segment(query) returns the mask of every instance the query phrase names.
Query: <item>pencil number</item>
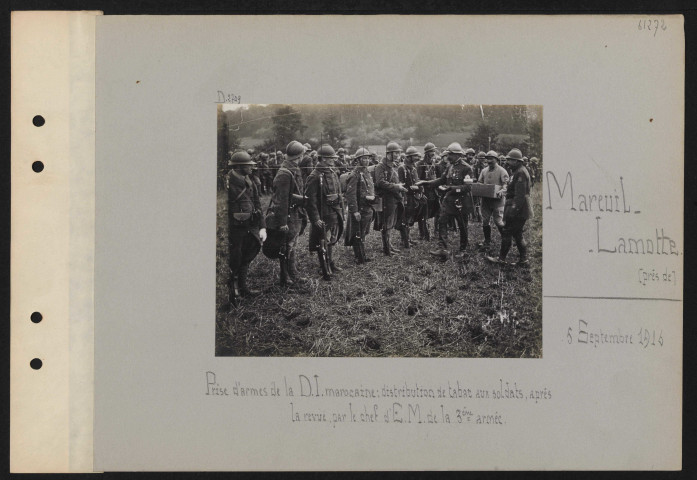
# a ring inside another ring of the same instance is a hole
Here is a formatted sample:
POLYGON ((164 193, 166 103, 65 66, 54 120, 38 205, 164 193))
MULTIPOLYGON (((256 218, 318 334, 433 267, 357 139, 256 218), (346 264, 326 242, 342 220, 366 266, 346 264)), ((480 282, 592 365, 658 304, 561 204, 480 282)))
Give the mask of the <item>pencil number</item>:
POLYGON ((653 32, 653 36, 655 37, 659 30, 664 31, 667 29, 667 26, 664 19, 652 19, 649 18, 645 19, 640 19, 638 23, 638 30, 641 31, 653 32))

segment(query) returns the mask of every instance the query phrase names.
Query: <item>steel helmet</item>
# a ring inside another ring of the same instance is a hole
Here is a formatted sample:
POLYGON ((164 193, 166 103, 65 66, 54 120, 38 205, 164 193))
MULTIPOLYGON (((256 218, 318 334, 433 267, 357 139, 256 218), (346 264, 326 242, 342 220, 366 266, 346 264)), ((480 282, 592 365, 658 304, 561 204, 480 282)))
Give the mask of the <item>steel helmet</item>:
POLYGON ((531 163, 536 163, 540 160, 536 157, 531 157, 530 160, 531 163))
POLYGON ((354 157, 356 159, 357 159, 363 156, 370 156, 372 155, 370 151, 367 149, 363 147, 361 147, 355 152, 354 157))
POLYGON ((250 148, 251 149, 247 149, 246 153, 250 155, 250 156, 254 154, 254 149, 250 148))
POLYGON ((486 158, 491 158, 498 159, 499 157, 499 156, 496 151, 491 150, 485 154, 486 158))
POLYGON ((283 155, 281 151, 280 150, 276 152, 277 157, 278 156, 282 156, 283 155))
POLYGON ((269 156, 267 153, 263 152, 260 154, 260 158, 264 159, 262 160, 266 160, 270 157, 269 156))
POLYGON ((424 149, 425 152, 430 152, 436 150, 436 148, 434 144, 430 142, 429 142, 425 144, 424 149))
POLYGON ((479 159, 483 158, 487 156, 488 155, 483 152, 484 151, 480 151, 476 154, 476 158, 479 159))
POLYGON ((393 152, 401 152, 402 150, 400 146, 396 143, 396 142, 392 141, 387 144, 386 148, 386 152, 388 153, 393 152))
POLYGON ((512 160, 523 161, 523 157, 522 152, 518 149, 515 148, 511 150, 510 151, 506 157, 507 159, 512 160))
POLYGON ((339 148, 337 152, 339 154, 345 153, 345 152, 344 148, 339 148))
POLYGON ((475 150, 471 148, 467 148, 465 152, 465 155, 471 154, 473 155, 475 154, 475 150))
POLYGON ((465 154, 460 144, 456 142, 453 142, 448 146, 446 151, 449 153, 452 153, 461 155, 465 154))
POLYGON ((309 143, 305 143, 303 146, 305 147, 307 151, 310 151, 311 149, 311 145, 309 143))
POLYGON ((405 152, 407 157, 415 156, 420 155, 418 151, 415 147, 411 146, 407 148, 406 152, 405 152))
POLYGON ((286 152, 288 159, 294 159, 300 156, 305 153, 305 148, 300 142, 293 140, 288 144, 286 148, 286 152))
POLYGON ((247 152, 243 151, 236 151, 232 156, 230 162, 231 166, 240 165, 256 165, 256 162, 252 161, 250 156, 247 152))
POLYGON ((334 149, 329 145, 328 144, 324 144, 317 150, 317 154, 319 157, 330 158, 337 158, 337 156, 334 149))

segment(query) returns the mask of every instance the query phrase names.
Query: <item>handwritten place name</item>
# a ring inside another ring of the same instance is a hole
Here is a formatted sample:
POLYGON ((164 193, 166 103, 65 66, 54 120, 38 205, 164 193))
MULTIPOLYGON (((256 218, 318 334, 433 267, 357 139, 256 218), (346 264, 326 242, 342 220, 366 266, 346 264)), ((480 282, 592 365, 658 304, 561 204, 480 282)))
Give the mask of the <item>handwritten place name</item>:
MULTIPOLYGON (((623 177, 619 177, 616 188, 611 191, 587 192, 580 193, 574 189, 574 178, 570 171, 559 177, 552 171, 545 172, 548 192, 546 210, 566 210, 577 214, 591 212, 602 213, 606 215, 618 215, 641 214, 640 210, 633 209, 627 195, 623 177), (560 182, 559 178, 563 178, 563 186, 560 182)), ((608 235, 606 226, 602 224, 603 216, 595 215, 595 249, 591 248, 587 252, 597 254, 660 255, 670 255, 677 256, 682 255, 675 240, 667 233, 663 227, 654 228, 652 233, 608 235)))
POLYGON ((227 94, 222 91, 218 90, 217 93, 217 99, 215 103, 230 103, 241 104, 241 95, 227 94))
POLYGON ((664 343, 662 334, 662 330, 657 331, 641 327, 637 333, 624 331, 619 327, 615 329, 603 331, 603 328, 592 329, 589 322, 579 318, 577 327, 568 327, 566 337, 567 344, 577 344, 588 345, 598 349, 599 346, 630 347, 636 345, 645 348, 652 346, 662 347, 664 343))

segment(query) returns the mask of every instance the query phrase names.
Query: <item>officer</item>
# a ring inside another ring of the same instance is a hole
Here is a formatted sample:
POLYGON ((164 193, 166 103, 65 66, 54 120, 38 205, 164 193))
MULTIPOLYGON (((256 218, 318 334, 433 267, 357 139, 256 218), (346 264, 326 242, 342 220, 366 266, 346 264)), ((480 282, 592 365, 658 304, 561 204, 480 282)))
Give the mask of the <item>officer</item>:
POLYGON ((500 232, 504 225, 503 221, 504 199, 509 180, 509 176, 506 170, 498 164, 498 156, 496 152, 492 150, 485 154, 485 156, 488 167, 482 170, 478 178, 478 182, 487 185, 497 185, 502 188, 496 193, 497 198, 481 197, 481 207, 484 241, 478 245, 481 248, 488 250, 491 243, 491 220, 500 232))
MULTIPOLYGON (((427 204, 424 221, 419 221, 419 226, 420 238, 424 240, 430 240, 431 236, 428 226, 425 220, 430 218, 434 218, 434 236, 437 231, 437 217, 440 206, 440 202, 437 194, 434 188, 426 188, 425 189, 427 204)), ((437 178, 435 160, 437 158, 435 154, 436 148, 434 144, 429 142, 424 147, 424 158, 416 163, 417 177, 421 180, 433 180, 437 178)))
POLYGON ((429 252, 433 255, 443 258, 448 256, 448 223, 451 218, 457 222, 460 232, 460 250, 456 257, 460 258, 464 256, 468 245, 467 220, 468 216, 473 210, 472 198, 470 194, 473 172, 471 167, 464 161, 465 153, 459 143, 453 143, 447 148, 449 166, 445 173, 439 178, 431 181, 419 181, 416 185, 427 185, 438 186, 445 194, 441 207, 438 225, 439 240, 440 248, 429 252))
POLYGON ((229 237, 229 260, 232 288, 231 301, 236 307, 238 303, 238 296, 250 296, 260 293, 248 288, 247 277, 250 263, 255 258, 267 236, 264 216, 261 211, 260 194, 257 186, 250 178, 251 171, 255 163, 251 159, 249 154, 239 150, 233 154, 230 162, 232 169, 227 178, 229 237))
POLYGON ((415 147, 411 146, 406 149, 404 164, 398 167, 398 172, 399 180, 407 190, 404 203, 404 213, 401 218, 400 231, 403 247, 408 249, 413 242, 410 239, 410 229, 413 224, 418 222, 421 232, 426 221, 425 215, 427 206, 427 201, 425 196, 423 187, 416 186, 416 182, 419 180, 415 165, 420 159, 420 155, 418 151, 415 147))
POLYGON ((380 215, 380 219, 383 249, 384 254, 389 256, 393 253, 399 253, 399 249, 394 248, 391 244, 390 239, 390 231, 401 223, 401 219, 404 207, 402 194, 408 190, 399 182, 399 177, 396 168, 402 150, 396 142, 390 141, 386 147, 386 155, 381 162, 376 166, 374 171, 376 192, 382 199, 382 211, 380 215))
MULTIPOLYGON (((332 273, 337 273, 342 271, 333 259, 333 248, 342 234, 344 222, 343 215, 343 200, 341 192, 339 179, 334 170, 334 163, 338 156, 330 145, 325 144, 318 149, 317 154, 319 158, 317 165, 307 179, 306 191, 307 201, 307 212, 312 226, 310 236, 309 251, 321 253, 320 241, 323 236, 327 243, 326 257, 332 273)), ((330 279, 325 274, 325 280, 330 279)))
POLYGON ((349 175, 347 179, 346 201, 348 205, 348 214, 346 244, 352 246, 357 262, 361 263, 370 261, 365 252, 365 238, 369 232, 373 216, 373 204, 376 200, 373 179, 367 168, 371 158, 371 153, 365 148, 359 148, 354 155, 355 168, 349 175))
POLYGON ((304 147, 300 142, 292 141, 286 147, 287 157, 279 167, 273 182, 273 193, 266 221, 268 229, 280 230, 286 237, 289 284, 298 283, 304 283, 308 280, 301 276, 297 270, 296 255, 297 237, 300 231, 303 219, 305 215, 301 201, 296 199, 302 198, 304 190, 304 184, 300 170, 297 163, 304 153, 304 147))
POLYGON ((498 258, 487 256, 487 260, 505 265, 507 255, 514 239, 520 256, 516 266, 528 266, 527 245, 523 235, 526 222, 532 215, 532 208, 530 200, 530 176, 523 164, 523 155, 519 149, 512 149, 506 157, 514 173, 507 188, 504 212, 504 226, 501 230, 502 239, 500 252, 498 258))

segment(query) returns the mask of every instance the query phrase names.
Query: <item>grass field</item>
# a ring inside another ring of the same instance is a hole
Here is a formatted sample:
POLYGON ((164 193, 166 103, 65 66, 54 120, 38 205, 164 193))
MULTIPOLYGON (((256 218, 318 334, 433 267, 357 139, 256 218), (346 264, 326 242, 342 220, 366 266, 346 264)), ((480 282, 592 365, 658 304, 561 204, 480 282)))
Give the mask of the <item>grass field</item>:
MULTIPOLYGON (((279 286, 279 261, 268 259, 260 252, 251 265, 249 279, 250 287, 262 291, 261 295, 243 301, 236 310, 229 307, 229 268, 227 264, 227 217, 225 192, 217 196, 216 355, 259 356, 489 357, 542 357, 542 218, 540 185, 536 185, 532 195, 535 217, 528 222, 525 235, 529 245, 530 268, 500 267, 488 263, 475 245, 483 239, 481 224, 469 222, 470 255, 468 259, 440 261, 427 253, 437 242, 422 242, 397 256, 387 257, 382 254, 380 233, 372 231, 368 237, 366 249, 373 261, 363 265, 355 265, 352 249, 340 243, 335 250, 334 258, 344 270, 328 282, 320 278, 317 256, 308 251, 308 232, 299 237, 297 255, 300 272, 311 280, 306 286, 283 289, 279 286)), ((497 230, 492 230, 493 252, 497 253, 500 240, 497 230)), ((457 232, 450 232, 451 251, 459 245, 457 232)), ((508 261, 517 260, 517 250, 514 243, 508 261)), ((393 231, 393 244, 398 245, 399 233, 393 231)), ((412 228, 412 239, 418 238, 418 227, 412 228)))

